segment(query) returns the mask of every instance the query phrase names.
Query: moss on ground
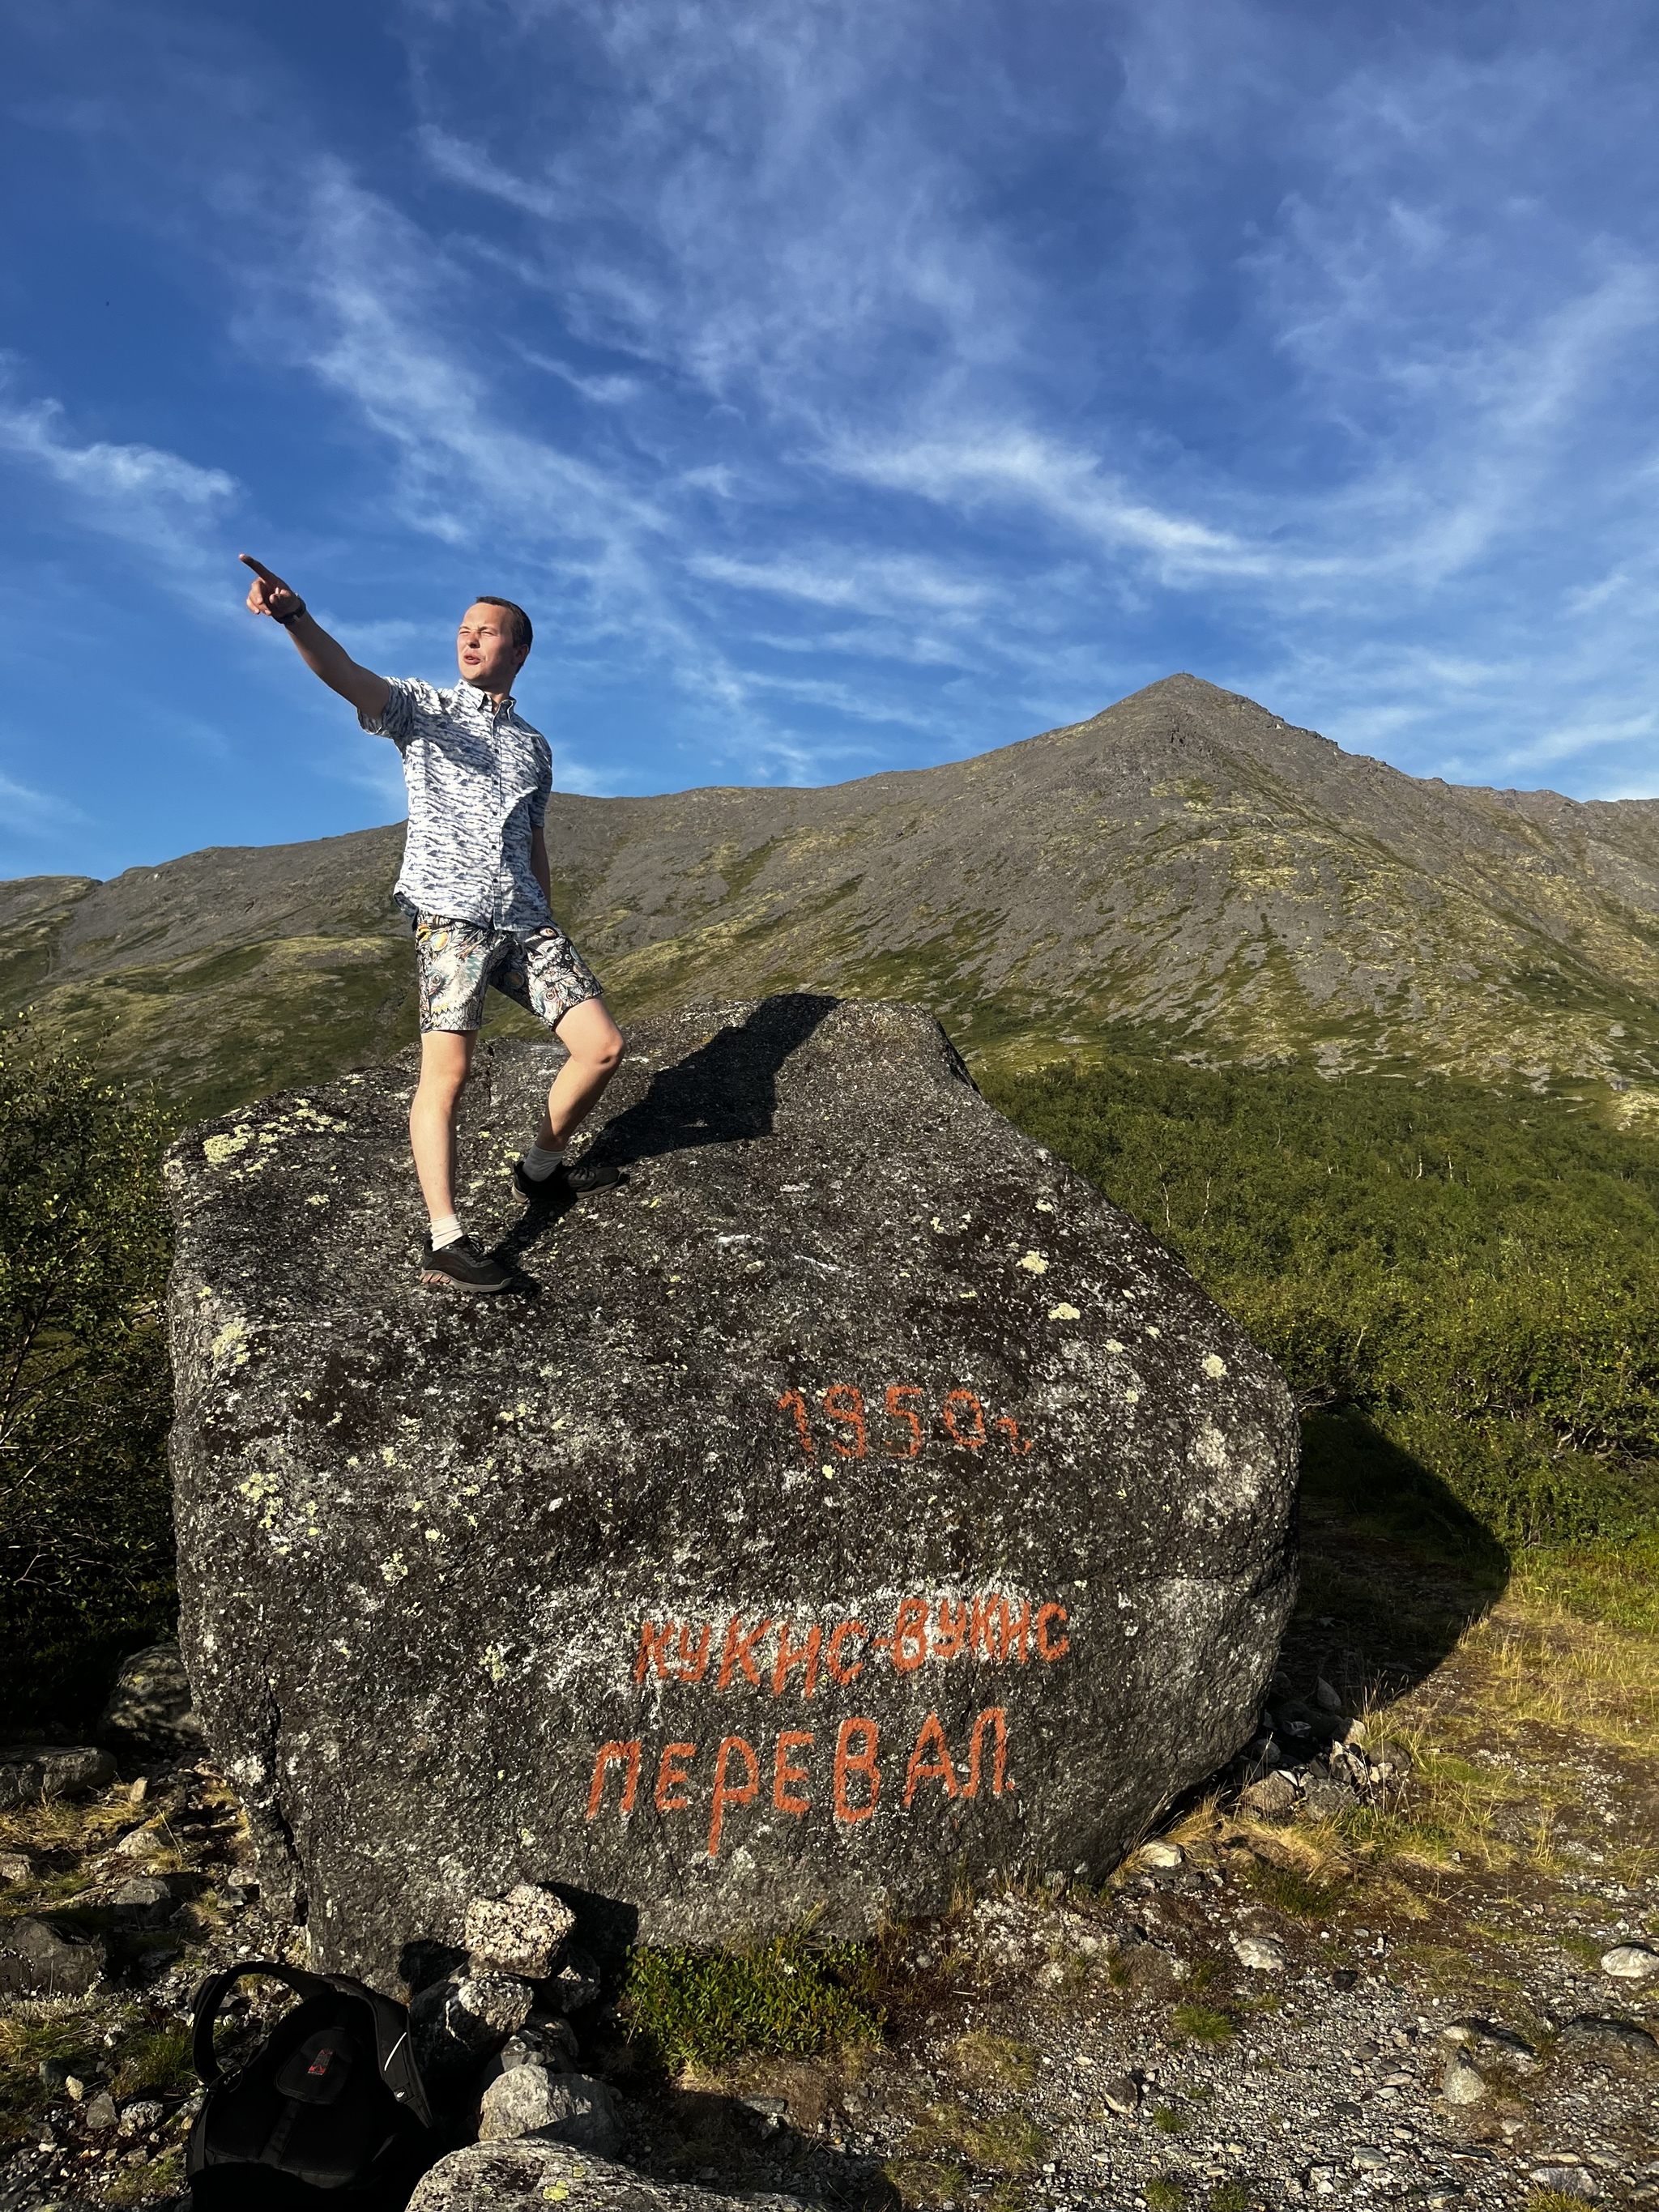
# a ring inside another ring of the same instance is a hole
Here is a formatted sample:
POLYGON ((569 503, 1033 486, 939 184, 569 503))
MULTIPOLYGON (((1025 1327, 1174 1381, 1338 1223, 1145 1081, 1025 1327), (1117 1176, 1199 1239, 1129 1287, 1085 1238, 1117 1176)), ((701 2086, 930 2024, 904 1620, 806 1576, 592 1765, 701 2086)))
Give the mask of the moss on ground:
POLYGON ((818 2055, 879 2040, 885 2016, 877 1996, 877 1961, 870 1947, 853 1944, 817 1945, 800 1933, 737 1952, 645 1947, 630 1954, 621 2009, 626 2035, 637 2050, 666 2071, 718 2066, 744 2054, 818 2055))

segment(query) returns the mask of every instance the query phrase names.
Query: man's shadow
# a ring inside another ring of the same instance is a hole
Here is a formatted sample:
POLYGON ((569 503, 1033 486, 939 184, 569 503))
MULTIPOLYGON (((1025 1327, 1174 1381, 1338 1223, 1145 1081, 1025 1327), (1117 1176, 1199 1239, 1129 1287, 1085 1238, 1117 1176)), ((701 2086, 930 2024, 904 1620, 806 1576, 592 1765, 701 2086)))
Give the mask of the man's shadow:
MULTIPOLYGON (((720 1030, 689 1054, 653 1074, 642 1097, 601 1125, 582 1158, 585 1164, 616 1168, 624 1181, 631 1165, 672 1152, 750 1140, 770 1133, 777 1106, 777 1078, 786 1060, 817 1028, 839 1001, 826 994, 789 993, 766 998, 741 1024, 720 1030)), ((504 1263, 518 1268, 521 1257, 580 1201, 571 1194, 526 1213, 495 1249, 504 1263)))
POLYGON ((793 992, 769 997, 741 1024, 722 1030, 690 1054, 654 1074, 643 1097, 599 1128, 586 1158, 620 1169, 666 1152, 757 1139, 771 1132, 776 1107, 776 1079, 786 1060, 811 1036, 839 1001, 832 996, 793 992))

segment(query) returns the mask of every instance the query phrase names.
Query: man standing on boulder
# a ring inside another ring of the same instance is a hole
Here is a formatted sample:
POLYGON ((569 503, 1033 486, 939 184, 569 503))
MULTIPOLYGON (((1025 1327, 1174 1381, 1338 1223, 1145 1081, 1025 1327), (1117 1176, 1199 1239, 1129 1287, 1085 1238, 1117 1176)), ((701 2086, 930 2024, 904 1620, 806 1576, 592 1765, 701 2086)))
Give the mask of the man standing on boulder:
POLYGON ((551 752, 545 738, 516 714, 510 687, 532 648, 532 623, 514 602, 485 595, 463 614, 457 642, 460 684, 442 691, 416 679, 386 679, 361 666, 309 616, 303 600, 267 568, 244 554, 256 577, 246 604, 286 629, 305 662, 320 679, 356 708, 362 728, 393 741, 401 753, 410 804, 404 855, 394 896, 415 926, 422 1065, 410 1115, 411 1150, 431 1224, 422 1256, 422 1281, 480 1293, 506 1290, 513 1274, 465 1233, 455 1211, 456 1118, 490 984, 533 1013, 556 1035, 570 1055, 553 1084, 538 1137, 512 1170, 515 1188, 533 1208, 618 1180, 614 1169, 564 1162, 564 1148, 620 1065, 624 1048, 592 973, 552 916, 544 821, 551 784, 551 752))

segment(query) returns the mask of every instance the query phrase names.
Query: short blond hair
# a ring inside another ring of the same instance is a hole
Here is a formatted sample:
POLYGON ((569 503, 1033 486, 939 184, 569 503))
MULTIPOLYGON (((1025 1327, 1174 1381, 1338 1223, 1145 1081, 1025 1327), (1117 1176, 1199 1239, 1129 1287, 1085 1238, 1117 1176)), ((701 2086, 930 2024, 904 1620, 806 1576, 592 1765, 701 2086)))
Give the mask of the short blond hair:
POLYGON ((478 594, 472 603, 494 605, 506 610, 514 619, 514 633, 512 642, 520 647, 527 653, 533 643, 533 627, 526 612, 514 602, 495 594, 478 594))

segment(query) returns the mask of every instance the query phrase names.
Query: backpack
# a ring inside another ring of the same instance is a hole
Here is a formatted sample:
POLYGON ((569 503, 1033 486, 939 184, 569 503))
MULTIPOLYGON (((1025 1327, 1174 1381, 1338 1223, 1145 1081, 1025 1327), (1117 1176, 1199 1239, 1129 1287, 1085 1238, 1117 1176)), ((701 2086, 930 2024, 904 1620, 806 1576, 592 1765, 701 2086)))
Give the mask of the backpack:
POLYGON ((302 1972, 268 1960, 245 1961, 204 1981, 193 2001, 193 2062, 207 2094, 189 2135, 185 2178, 193 2212, 303 2212, 303 2208, 330 2208, 330 2212, 399 2212, 420 2175, 444 2149, 410 2050, 407 2010, 355 1980, 302 1972), (282 1980, 301 1998, 234 2072, 222 2073, 213 2049, 214 2024, 234 1984, 250 1974, 282 1980))

